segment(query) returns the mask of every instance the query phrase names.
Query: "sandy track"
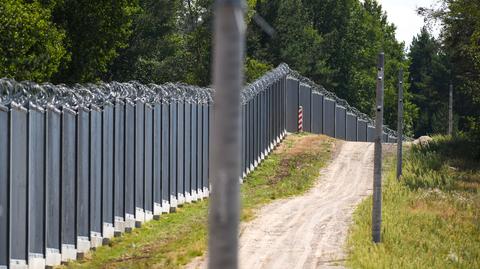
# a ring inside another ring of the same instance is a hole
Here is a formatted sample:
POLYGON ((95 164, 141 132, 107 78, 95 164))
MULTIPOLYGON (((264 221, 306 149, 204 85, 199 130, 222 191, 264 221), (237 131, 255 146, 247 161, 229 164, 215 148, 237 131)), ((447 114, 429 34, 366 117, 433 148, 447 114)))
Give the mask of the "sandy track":
MULTIPOLYGON (((253 268, 327 268, 340 267, 345 257, 344 249, 346 237, 355 206, 367 195, 371 193, 373 172, 373 152, 374 147, 372 143, 352 142, 344 142, 336 156, 328 166, 321 171, 321 176, 314 187, 304 195, 288 199, 278 200, 260 209, 255 219, 242 227, 239 252, 240 258, 240 268, 248 269, 253 268)), ((190 264, 189 268, 205 268, 205 262, 199 262, 194 265, 190 264)))

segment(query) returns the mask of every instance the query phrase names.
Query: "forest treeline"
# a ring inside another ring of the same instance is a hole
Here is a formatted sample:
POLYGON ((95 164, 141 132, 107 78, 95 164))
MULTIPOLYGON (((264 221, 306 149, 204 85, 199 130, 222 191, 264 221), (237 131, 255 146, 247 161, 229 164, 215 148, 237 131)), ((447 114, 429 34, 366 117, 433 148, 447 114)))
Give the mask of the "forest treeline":
MULTIPOLYGON (((438 9, 420 9, 419 13, 431 22, 441 22, 442 34, 438 40, 432 37, 427 27, 414 39, 407 53, 404 44, 395 39, 395 25, 388 22, 386 14, 375 0, 248 0, 246 57, 245 72, 247 81, 251 81, 282 62, 322 85, 364 112, 373 116, 376 72, 375 64, 377 52, 384 51, 386 56, 385 83, 385 120, 387 125, 396 128, 396 97, 399 69, 404 69, 405 103, 405 122, 408 135, 445 132, 449 82, 455 85, 455 120, 459 130, 480 132, 480 13, 480 3, 474 0, 444 0, 438 9), (265 20, 275 31, 267 31, 259 25, 258 18, 265 20)), ((70 83, 104 81, 124 81, 137 80, 144 83, 162 83, 170 81, 180 81, 201 86, 210 85, 212 36, 213 0, 1 0, 0 5, 0 77, 11 77, 17 80, 31 80, 39 82, 70 83)))

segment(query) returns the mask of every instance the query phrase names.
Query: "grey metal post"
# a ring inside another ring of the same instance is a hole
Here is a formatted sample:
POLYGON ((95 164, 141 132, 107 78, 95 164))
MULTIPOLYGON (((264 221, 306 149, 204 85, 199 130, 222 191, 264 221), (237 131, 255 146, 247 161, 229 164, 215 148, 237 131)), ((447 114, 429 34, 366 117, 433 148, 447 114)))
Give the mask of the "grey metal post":
POLYGON ((374 169, 373 192, 372 224, 372 238, 374 243, 379 243, 381 240, 381 224, 382 218, 381 214, 382 202, 382 189, 381 185, 382 175, 382 146, 383 124, 383 106, 384 76, 384 54, 383 52, 378 55, 378 62, 377 66, 378 70, 376 92, 376 104, 375 133, 375 137, 374 141, 375 145, 374 150, 374 169))
POLYGON ((402 149, 403 143, 403 89, 403 69, 400 69, 399 73, 398 98, 398 108, 397 112, 398 116, 397 125, 397 173, 396 175, 399 180, 402 174, 402 157, 403 159, 402 153, 403 147, 402 149))
POLYGON ((453 85, 454 84, 450 83, 449 88, 449 107, 448 124, 448 135, 452 135, 453 131, 453 85))
POLYGON ((212 148, 212 187, 209 220, 209 268, 238 268, 238 231, 240 204, 239 199, 239 188, 238 173, 240 165, 240 157, 238 153, 240 149, 240 94, 243 82, 243 59, 245 27, 242 0, 217 0, 215 8, 214 39, 214 53, 213 80, 215 91, 215 105, 213 123, 213 138, 215 142, 212 148))

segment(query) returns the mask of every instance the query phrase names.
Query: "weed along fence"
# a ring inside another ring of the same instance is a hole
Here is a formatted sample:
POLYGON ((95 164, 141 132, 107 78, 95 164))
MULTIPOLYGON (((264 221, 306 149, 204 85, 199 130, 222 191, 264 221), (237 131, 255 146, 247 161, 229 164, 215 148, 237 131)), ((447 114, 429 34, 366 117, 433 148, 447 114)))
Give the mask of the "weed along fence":
MULTIPOLYGON (((135 82, 77 85, 70 87, 63 85, 39 84, 0 79, 0 268, 41 268, 60 264, 107 242, 109 238, 139 226, 144 222, 174 210, 180 205, 201 199, 209 195, 209 146, 216 141, 210 134, 214 105, 212 101, 214 90, 181 84, 143 85, 135 82)), ((241 149, 242 171, 238 171, 240 180, 253 170, 289 132, 296 132, 298 128, 298 108, 303 106, 303 126, 305 131, 353 141, 373 141, 373 121, 334 95, 282 64, 242 90, 241 149)), ((395 133, 385 127, 384 140, 390 142, 395 141, 395 133)))

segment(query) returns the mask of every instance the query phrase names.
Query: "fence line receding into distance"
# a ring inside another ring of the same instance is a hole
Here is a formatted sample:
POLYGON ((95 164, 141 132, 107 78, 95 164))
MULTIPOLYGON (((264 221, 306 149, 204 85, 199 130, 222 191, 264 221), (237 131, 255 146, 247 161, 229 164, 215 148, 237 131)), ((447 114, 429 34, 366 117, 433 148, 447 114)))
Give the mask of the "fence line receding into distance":
MULTIPOLYGON (((110 238, 139 226, 146 221, 172 211, 181 204, 195 201, 209 196, 209 165, 210 145, 216 141, 211 132, 214 104, 212 100, 214 90, 181 84, 143 85, 135 82, 76 85, 72 86, 18 82, 0 78, 0 268, 42 268, 46 265, 58 265, 105 243, 110 238)), ((282 64, 258 80, 244 88, 241 94, 241 169, 238 174, 241 180, 260 163, 289 132, 296 132, 298 128, 298 107, 303 106, 303 125, 305 131, 353 141, 373 141, 373 121, 341 99, 282 64)), ((384 142, 395 142, 396 133, 385 127, 384 142)))

